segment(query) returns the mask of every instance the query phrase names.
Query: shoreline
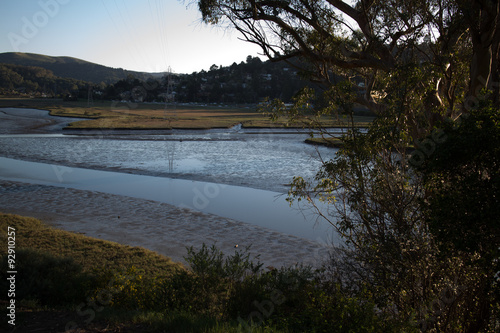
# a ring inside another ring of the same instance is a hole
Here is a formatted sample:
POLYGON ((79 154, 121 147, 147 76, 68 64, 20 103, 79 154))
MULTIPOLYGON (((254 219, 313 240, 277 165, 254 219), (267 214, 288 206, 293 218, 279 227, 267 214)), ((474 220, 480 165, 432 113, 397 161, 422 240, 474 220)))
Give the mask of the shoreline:
POLYGON ((213 214, 222 218, 228 218, 252 225, 258 226, 285 234, 321 243, 332 240, 336 244, 341 244, 340 240, 329 224, 319 218, 312 207, 298 203, 292 205, 284 199, 285 194, 267 189, 257 189, 245 186, 235 185, 227 185, 220 182, 212 182, 189 180, 180 178, 176 179, 168 177, 149 176, 120 172, 74 167, 69 168, 64 166, 48 163, 32 162, 0 157, 1 180, 13 181, 87 191, 96 191, 102 193, 154 201, 209 214, 213 214))
POLYGON ((270 188, 267 186, 262 186, 256 185, 250 186, 231 181, 222 181, 219 179, 215 180, 211 178, 189 173, 173 173, 157 171, 151 171, 135 168, 128 168, 120 166, 100 166, 85 164, 87 163, 64 161, 57 161, 49 159, 37 159, 22 155, 4 154, 0 154, 0 158, 5 158, 28 162, 56 165, 59 167, 72 168, 76 168, 99 171, 114 172, 132 175, 166 178, 174 180, 182 180, 200 182, 213 183, 222 186, 230 185, 229 186, 245 187, 250 189, 267 191, 279 193, 282 195, 286 195, 290 184, 285 183, 281 185, 287 189, 275 188, 270 188))
MULTIPOLYGON (((261 255, 261 261, 271 266, 291 265, 301 262, 318 266, 328 257, 328 246, 306 239, 280 233, 276 231, 223 217, 176 207, 165 203, 97 192, 0 180, 0 208, 2 212, 35 217, 54 227, 124 244, 144 247, 170 257, 174 260, 182 262, 188 246, 200 247, 203 242, 209 245, 215 243, 227 254, 231 254, 235 245, 242 247, 253 244, 250 253, 261 255)), ((5 112, 5 108, 0 108, 0 134, 64 134, 61 125, 73 117, 51 116, 47 110, 39 109, 29 109, 25 107, 21 114, 5 112)), ((136 170, 121 170, 119 172, 139 174, 136 170)), ((36 159, 20 158, 36 162, 45 162, 36 159)), ((107 171, 117 171, 116 168, 103 168, 107 171)), ((90 167, 75 164, 74 167, 90 167)), ((5 156, 9 158, 19 158, 18 156, 5 156)))
POLYGON ((216 244, 225 254, 231 254, 237 244, 239 249, 251 245, 250 252, 254 255, 259 255, 264 265, 278 267, 299 264, 313 265, 318 268, 323 261, 328 258, 329 246, 295 236, 283 234, 273 230, 234 220, 154 201, 92 191, 0 180, 0 205, 2 213, 10 213, 38 218, 53 227, 123 244, 143 247, 169 257, 178 262, 185 263, 186 247, 193 246, 198 249, 204 243, 208 245, 216 244))

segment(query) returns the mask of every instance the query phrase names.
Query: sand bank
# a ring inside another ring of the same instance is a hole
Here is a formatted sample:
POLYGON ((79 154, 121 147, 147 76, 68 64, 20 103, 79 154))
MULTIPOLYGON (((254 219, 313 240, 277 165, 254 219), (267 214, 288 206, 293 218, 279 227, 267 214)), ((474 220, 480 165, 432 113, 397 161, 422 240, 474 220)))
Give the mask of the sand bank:
POLYGON ((227 254, 234 252, 236 244, 240 248, 251 246, 251 254, 260 254, 260 260, 266 265, 277 267, 294 264, 300 262, 307 264, 318 265, 327 257, 328 247, 324 244, 293 236, 287 235, 265 228, 184 208, 179 208, 165 203, 97 192, 7 181, 0 181, 0 211, 36 217, 53 226, 62 229, 133 246, 140 246, 170 257, 176 261, 184 262, 183 258, 186 254, 186 246, 200 247, 203 243, 210 245, 214 243, 227 254))

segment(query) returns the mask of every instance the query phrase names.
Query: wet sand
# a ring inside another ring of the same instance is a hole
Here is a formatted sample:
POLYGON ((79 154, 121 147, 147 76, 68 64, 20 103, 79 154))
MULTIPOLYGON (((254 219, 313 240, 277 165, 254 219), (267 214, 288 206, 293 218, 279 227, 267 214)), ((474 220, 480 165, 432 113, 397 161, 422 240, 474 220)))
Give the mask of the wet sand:
POLYGON ((70 123, 75 121, 84 120, 84 118, 77 118, 53 116, 49 115, 49 111, 45 110, 28 109, 20 108, 0 108, 0 134, 36 134, 60 132, 70 123))
POLYGON ((234 253, 236 244, 239 249, 251 246, 250 252, 255 255, 259 254, 262 263, 276 267, 301 263, 317 266, 327 257, 328 249, 326 245, 238 221, 174 206, 165 203, 97 192, 7 181, 0 181, 0 210, 5 213, 12 213, 39 218, 49 225, 65 230, 133 246, 140 246, 170 257, 176 261, 185 262, 183 258, 187 254, 186 247, 193 246, 198 249, 204 243, 208 245, 215 244, 226 254, 234 253))

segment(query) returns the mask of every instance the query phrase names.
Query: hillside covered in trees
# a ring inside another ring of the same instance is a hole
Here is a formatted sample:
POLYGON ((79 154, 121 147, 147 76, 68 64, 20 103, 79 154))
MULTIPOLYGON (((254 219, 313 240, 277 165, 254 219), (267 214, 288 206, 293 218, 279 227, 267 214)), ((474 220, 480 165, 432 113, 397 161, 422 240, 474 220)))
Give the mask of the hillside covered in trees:
POLYGON ((161 102, 166 100, 184 103, 190 102, 205 103, 222 103, 226 104, 245 103, 256 103, 265 98, 280 98, 285 101, 290 101, 293 95, 308 83, 301 80, 297 72, 292 68, 283 63, 262 62, 259 58, 253 58, 249 56, 246 61, 239 64, 234 63, 228 67, 212 65, 209 71, 204 70, 187 75, 179 74, 166 75, 161 79, 157 80, 152 78, 142 81, 132 76, 117 82, 113 85, 108 85, 104 91, 103 98, 108 99, 117 99, 132 100, 136 102, 161 102))
POLYGON ((289 103, 294 94, 302 88, 311 83, 301 79, 296 69, 286 63, 262 62, 260 58, 248 56, 246 62, 234 63, 228 67, 214 65, 207 71, 195 72, 191 74, 169 74, 156 78, 152 75, 148 78, 141 75, 137 76, 130 74, 124 78, 107 83, 112 78, 104 78, 99 84, 77 79, 78 74, 71 78, 65 78, 61 77, 47 67, 0 63, 0 95, 17 95, 22 94, 30 96, 60 98, 67 96, 74 96, 80 98, 87 98, 90 86, 94 99, 119 100, 124 100, 136 102, 148 102, 213 103, 235 104, 244 103, 256 103, 267 97, 272 98, 278 98, 289 103))
POLYGON ((62 78, 54 75, 52 71, 39 67, 15 65, 11 64, 0 64, 0 95, 14 96, 17 95, 35 97, 49 97, 68 96, 74 93, 85 90, 90 85, 87 82, 70 78, 62 78))
POLYGON ((55 75, 59 77, 91 82, 98 85, 102 82, 106 84, 111 84, 130 75, 134 76, 141 79, 146 79, 150 74, 140 72, 128 71, 121 68, 113 68, 97 64, 83 60, 71 57, 56 57, 31 53, 9 52, 4 53, 0 53, 0 63, 34 67, 40 67, 51 71, 55 75))
POLYGON ((301 80, 296 70, 285 63, 262 62, 260 58, 248 56, 245 62, 239 64, 233 63, 230 67, 225 67, 213 65, 208 72, 203 71, 180 77, 177 85, 176 96, 179 101, 190 101, 214 103, 254 103, 266 97, 275 98, 279 98, 288 102, 295 93, 309 83, 305 81, 301 80))

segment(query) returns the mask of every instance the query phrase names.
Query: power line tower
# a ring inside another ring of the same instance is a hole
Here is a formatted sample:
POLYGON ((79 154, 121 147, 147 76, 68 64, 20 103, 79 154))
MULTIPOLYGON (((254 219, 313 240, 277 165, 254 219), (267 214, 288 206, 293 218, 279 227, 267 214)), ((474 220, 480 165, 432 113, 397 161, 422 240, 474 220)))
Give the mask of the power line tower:
POLYGON ((176 111, 175 96, 173 80, 172 71, 171 67, 169 65, 167 73, 167 90, 165 96, 164 118, 169 120, 169 122, 173 120, 176 116, 176 111))
POLYGON ((94 106, 93 99, 93 87, 90 85, 89 84, 88 91, 88 101, 87 106, 88 108, 92 108, 94 106))

